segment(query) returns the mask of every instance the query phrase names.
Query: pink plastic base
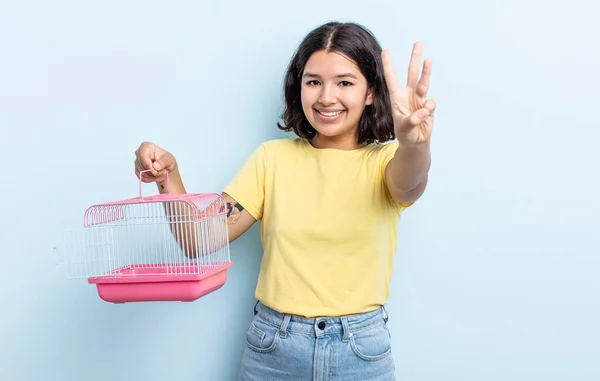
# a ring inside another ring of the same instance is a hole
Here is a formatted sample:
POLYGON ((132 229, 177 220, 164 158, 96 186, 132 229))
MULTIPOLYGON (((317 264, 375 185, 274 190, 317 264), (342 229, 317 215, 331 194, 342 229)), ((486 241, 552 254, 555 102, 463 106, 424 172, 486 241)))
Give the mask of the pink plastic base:
POLYGON ((145 268, 141 267, 130 267, 117 270, 110 277, 96 277, 87 279, 90 284, 96 284, 99 296, 104 301, 114 303, 163 301, 171 301, 192 302, 222 287, 226 280, 226 271, 233 264, 229 262, 220 267, 204 274, 166 274, 166 267, 145 268), (117 275, 120 274, 132 274, 136 275, 117 275))

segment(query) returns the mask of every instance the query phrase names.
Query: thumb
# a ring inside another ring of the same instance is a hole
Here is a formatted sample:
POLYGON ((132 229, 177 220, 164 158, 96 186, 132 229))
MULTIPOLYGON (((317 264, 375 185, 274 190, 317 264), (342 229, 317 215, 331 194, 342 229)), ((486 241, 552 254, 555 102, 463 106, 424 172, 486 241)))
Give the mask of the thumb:
POLYGON ((155 171, 169 170, 170 171, 172 170, 175 164, 175 160, 173 156, 169 152, 165 151, 158 151, 158 150, 154 153, 154 157, 152 166, 155 171))
POLYGON ((419 125, 424 122, 431 112, 430 110, 426 108, 422 108, 413 113, 412 115, 404 120, 404 128, 410 129, 411 128, 419 125))
POLYGON ((153 169, 157 171, 160 171, 164 169, 170 169, 172 165, 172 161, 169 155, 167 154, 163 154, 161 155, 156 155, 156 157, 153 163, 153 169))
POLYGON ((153 160, 152 166, 154 170, 159 171, 163 168, 163 163, 161 163, 162 155, 161 156, 155 146, 153 154, 153 160))

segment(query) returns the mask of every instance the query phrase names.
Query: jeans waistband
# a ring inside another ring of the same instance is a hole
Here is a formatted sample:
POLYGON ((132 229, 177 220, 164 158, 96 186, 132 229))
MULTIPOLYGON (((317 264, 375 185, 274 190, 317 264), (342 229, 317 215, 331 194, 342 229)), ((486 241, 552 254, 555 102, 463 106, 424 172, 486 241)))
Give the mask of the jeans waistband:
POLYGON ((263 304, 260 301, 256 303, 254 311, 257 316, 266 322, 278 327, 280 336, 285 337, 288 331, 297 333, 314 334, 318 336, 332 334, 343 334, 343 340, 347 340, 351 333, 379 325, 384 325, 389 320, 384 305, 372 311, 363 313, 334 317, 323 317, 309 318, 293 315, 281 313, 263 304))

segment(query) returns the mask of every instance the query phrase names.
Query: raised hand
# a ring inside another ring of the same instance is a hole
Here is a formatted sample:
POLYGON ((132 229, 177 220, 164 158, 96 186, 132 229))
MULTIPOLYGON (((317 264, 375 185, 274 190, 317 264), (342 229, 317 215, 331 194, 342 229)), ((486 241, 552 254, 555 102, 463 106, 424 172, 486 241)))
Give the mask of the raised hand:
POLYGON ((426 98, 429 89, 432 63, 431 59, 425 59, 421 71, 421 56, 422 46, 421 42, 416 42, 413 47, 412 53, 409 65, 407 83, 405 87, 401 85, 397 77, 388 51, 382 51, 382 58, 385 77, 389 92, 394 122, 395 135, 401 145, 416 145, 428 142, 431 138, 434 120, 435 101, 426 98))
POLYGON ((173 155, 167 151, 149 142, 143 142, 135 152, 135 156, 134 167, 136 175, 139 178, 141 171, 148 170, 152 171, 144 173, 142 177, 142 181, 147 183, 152 182, 162 183, 166 181, 167 171, 171 176, 171 173, 177 170, 177 162, 173 155))

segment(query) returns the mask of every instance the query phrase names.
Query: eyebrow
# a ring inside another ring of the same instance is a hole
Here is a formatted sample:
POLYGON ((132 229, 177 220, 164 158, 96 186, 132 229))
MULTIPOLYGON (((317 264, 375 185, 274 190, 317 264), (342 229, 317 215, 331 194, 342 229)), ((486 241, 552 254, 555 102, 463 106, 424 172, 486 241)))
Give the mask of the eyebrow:
MULTIPOLYGON (((356 79, 358 79, 357 76, 351 73, 344 73, 342 74, 336 75, 335 78, 344 78, 348 77, 356 79)), ((318 78, 320 78, 321 77, 317 74, 312 73, 308 72, 303 73, 303 77, 318 78)))

